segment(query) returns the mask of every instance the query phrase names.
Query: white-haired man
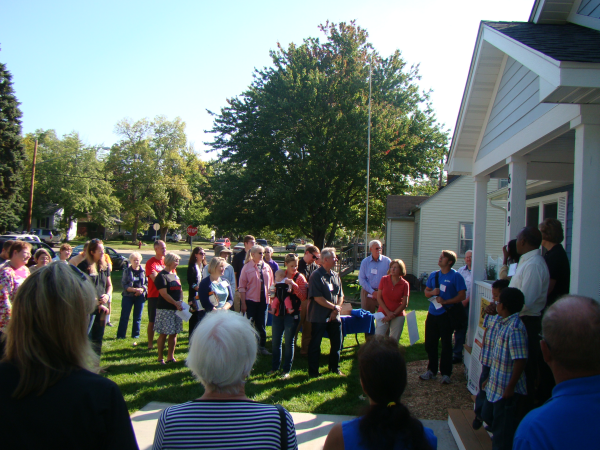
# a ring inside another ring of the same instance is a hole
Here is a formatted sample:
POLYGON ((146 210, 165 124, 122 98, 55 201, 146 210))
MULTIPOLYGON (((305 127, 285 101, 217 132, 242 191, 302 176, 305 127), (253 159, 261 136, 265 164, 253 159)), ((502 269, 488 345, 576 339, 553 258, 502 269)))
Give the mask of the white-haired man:
POLYGON ((463 307, 463 320, 459 327, 456 328, 454 335, 455 344, 453 350, 453 358, 452 363, 455 364, 462 362, 463 359, 462 354, 464 344, 466 339, 466 335, 468 324, 468 314, 471 289, 472 275, 471 271, 472 261, 472 251, 468 250, 465 254, 465 266, 460 267, 457 272, 463 276, 466 286, 466 298, 461 303, 463 307))
POLYGON ((377 291, 382 277, 387 274, 391 260, 382 254, 382 243, 378 240, 372 240, 369 245, 371 255, 362 260, 359 273, 359 282, 361 286, 361 308, 373 313, 377 310, 378 306, 376 290, 377 291))
POLYGON ((556 382, 551 398, 541 406, 531 411, 521 422, 515 435, 513 449, 517 450, 544 449, 579 449, 598 448, 597 423, 600 412, 600 334, 600 305, 598 301, 588 297, 569 295, 559 300, 548 308, 543 317, 540 347, 543 358, 550 367, 556 382))

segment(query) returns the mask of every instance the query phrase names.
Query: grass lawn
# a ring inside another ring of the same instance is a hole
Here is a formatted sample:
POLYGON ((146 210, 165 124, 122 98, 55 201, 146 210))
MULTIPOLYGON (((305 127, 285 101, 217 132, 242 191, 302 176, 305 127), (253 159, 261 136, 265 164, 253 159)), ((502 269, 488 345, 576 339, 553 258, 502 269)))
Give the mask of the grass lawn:
MULTIPOLYGON (((103 347, 102 366, 110 368, 106 376, 118 384, 131 412, 136 411, 151 401, 178 403, 187 401, 201 396, 204 390, 185 366, 188 347, 187 324, 184 324, 184 333, 180 334, 175 353, 176 364, 158 365, 156 346, 154 350, 147 350, 146 338, 147 312, 143 313, 141 335, 137 347, 133 346, 133 339, 115 340, 121 306, 121 272, 113 272, 112 277, 114 289, 111 321, 115 326, 106 328, 103 347)), ((363 392, 360 386, 356 353, 358 349, 354 336, 347 335, 344 342, 347 347, 342 352, 340 369, 348 376, 344 378, 328 374, 309 381, 307 374, 308 368, 307 359, 297 352, 290 378, 284 381, 275 376, 265 375, 271 368, 271 356, 259 356, 246 386, 246 395, 254 400, 267 403, 280 403, 290 411, 301 412, 356 415, 366 403, 358 398, 363 392)), ((409 301, 409 310, 416 310, 421 340, 413 346, 409 346, 407 326, 405 328, 400 342, 405 348, 407 361, 427 359, 424 347, 424 322, 426 317, 428 302, 422 293, 413 292, 409 301)), ((327 371, 327 356, 330 347, 328 339, 322 339, 321 374, 327 371)), ((185 281, 187 266, 181 265, 177 270, 187 292, 188 287, 185 281)), ((270 327, 267 327, 267 348, 271 348, 270 327)), ((364 335, 358 335, 359 342, 364 343, 364 335)), ((131 317, 127 335, 131 336, 131 317)))

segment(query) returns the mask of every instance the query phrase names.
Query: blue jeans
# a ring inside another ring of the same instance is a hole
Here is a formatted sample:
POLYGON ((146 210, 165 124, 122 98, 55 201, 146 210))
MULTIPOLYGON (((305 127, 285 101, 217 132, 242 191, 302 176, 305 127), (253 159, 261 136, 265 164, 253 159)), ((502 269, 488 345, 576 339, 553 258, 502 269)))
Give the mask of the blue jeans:
POLYGON ((142 295, 138 296, 122 296, 122 307, 117 333, 117 338, 125 338, 126 336, 129 318, 133 306, 132 338, 139 338, 140 334, 140 327, 144 304, 145 300, 145 296, 142 295))
POLYGON ((511 450, 514 436, 520 422, 520 417, 518 413, 519 405, 524 396, 515 393, 513 396, 507 399, 501 399, 493 403, 486 400, 482 409, 482 419, 490 426, 490 430, 493 434, 492 447, 493 450, 511 450))
POLYGON ((249 320, 253 320, 255 329, 259 335, 260 340, 258 345, 261 347, 265 347, 266 343, 266 332, 267 316, 268 312, 267 309, 267 305, 265 301, 258 302, 247 300, 246 301, 247 308, 246 312, 246 316, 249 320))
POLYGON ((485 381, 489 379, 490 367, 483 365, 482 370, 480 377, 479 384, 479 391, 476 397, 475 403, 475 407, 474 411, 477 418, 481 419, 483 406, 486 400, 486 393, 482 386, 485 381))
POLYGON ((272 370, 275 371, 279 370, 282 356, 282 338, 285 332, 285 359, 282 372, 287 373, 291 371, 294 354, 294 348, 295 332, 298 327, 300 321, 299 317, 299 313, 292 314, 288 314, 280 308, 281 312, 279 316, 273 316, 272 327, 272 370))

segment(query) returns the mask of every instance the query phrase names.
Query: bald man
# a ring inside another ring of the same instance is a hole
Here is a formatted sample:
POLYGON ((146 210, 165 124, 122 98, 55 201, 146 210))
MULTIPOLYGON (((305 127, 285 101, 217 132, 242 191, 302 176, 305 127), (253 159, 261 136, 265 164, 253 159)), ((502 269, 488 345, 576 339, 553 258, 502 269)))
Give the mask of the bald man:
POLYGON ((600 412, 600 302, 587 297, 568 295, 550 306, 543 317, 541 349, 544 360, 550 367, 556 382, 551 398, 542 406, 532 411, 523 419, 515 435, 513 448, 517 450, 572 449, 583 449, 598 448, 598 434, 596 429, 600 412))

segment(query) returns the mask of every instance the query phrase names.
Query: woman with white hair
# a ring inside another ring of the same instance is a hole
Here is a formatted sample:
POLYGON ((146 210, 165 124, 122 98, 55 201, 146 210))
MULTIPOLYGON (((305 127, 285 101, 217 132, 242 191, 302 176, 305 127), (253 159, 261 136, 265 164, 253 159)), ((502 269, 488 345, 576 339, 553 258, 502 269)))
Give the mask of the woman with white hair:
POLYGON ((266 342, 267 306, 269 302, 269 288, 274 282, 274 276, 270 266, 263 261, 264 248, 258 245, 251 248, 246 257, 245 263, 241 271, 239 279, 238 288, 241 299, 241 312, 246 314, 247 319, 254 321, 254 325, 260 337, 259 352, 262 355, 272 355, 265 347, 266 342))
POLYGON ((98 356, 93 352, 87 334, 89 314, 96 308, 96 291, 83 273, 73 266, 56 263, 50 265, 27 278, 19 288, 13 302, 12 317, 6 333, 6 353, 0 364, 0 416, 2 427, 1 447, 8 449, 36 449, 40 448, 81 449, 138 449, 125 401, 118 387, 113 381, 98 375, 98 356))
POLYGON ((133 252, 129 257, 130 265, 123 272, 121 284, 123 288, 122 295, 122 303, 121 314, 117 331, 116 339, 125 339, 127 330, 130 313, 133 307, 132 339, 138 339, 140 335, 140 328, 144 305, 147 293, 147 280, 144 269, 141 267, 142 255, 137 252, 133 252))
POLYGON ((198 324, 204 318, 205 314, 212 311, 221 309, 228 310, 233 306, 233 294, 231 286, 227 280, 223 278, 226 265, 225 259, 218 257, 213 257, 210 262, 208 268, 209 276, 203 279, 200 283, 198 291, 199 299, 202 308, 198 314, 198 324))
POLYGON ((156 316, 154 324, 154 331, 160 335, 157 341, 158 355, 158 362, 162 364, 176 362, 174 356, 174 352, 177 339, 177 334, 183 332, 183 320, 175 313, 183 309, 182 304, 183 296, 181 283, 176 271, 180 258, 179 256, 171 252, 167 252, 164 259, 165 268, 157 274, 154 282, 159 294, 157 305, 156 316), (163 357, 164 347, 168 335, 168 350, 166 363, 163 357))
POLYGON ((171 448, 186 449, 252 448, 257 449, 297 449, 296 433, 291 415, 281 405, 267 405, 252 401, 245 395, 245 380, 249 376, 257 355, 257 334, 248 321, 237 313, 225 310, 217 310, 206 315, 191 337, 187 365, 206 390, 199 399, 166 408, 157 422, 153 450, 159 450, 171 448))

